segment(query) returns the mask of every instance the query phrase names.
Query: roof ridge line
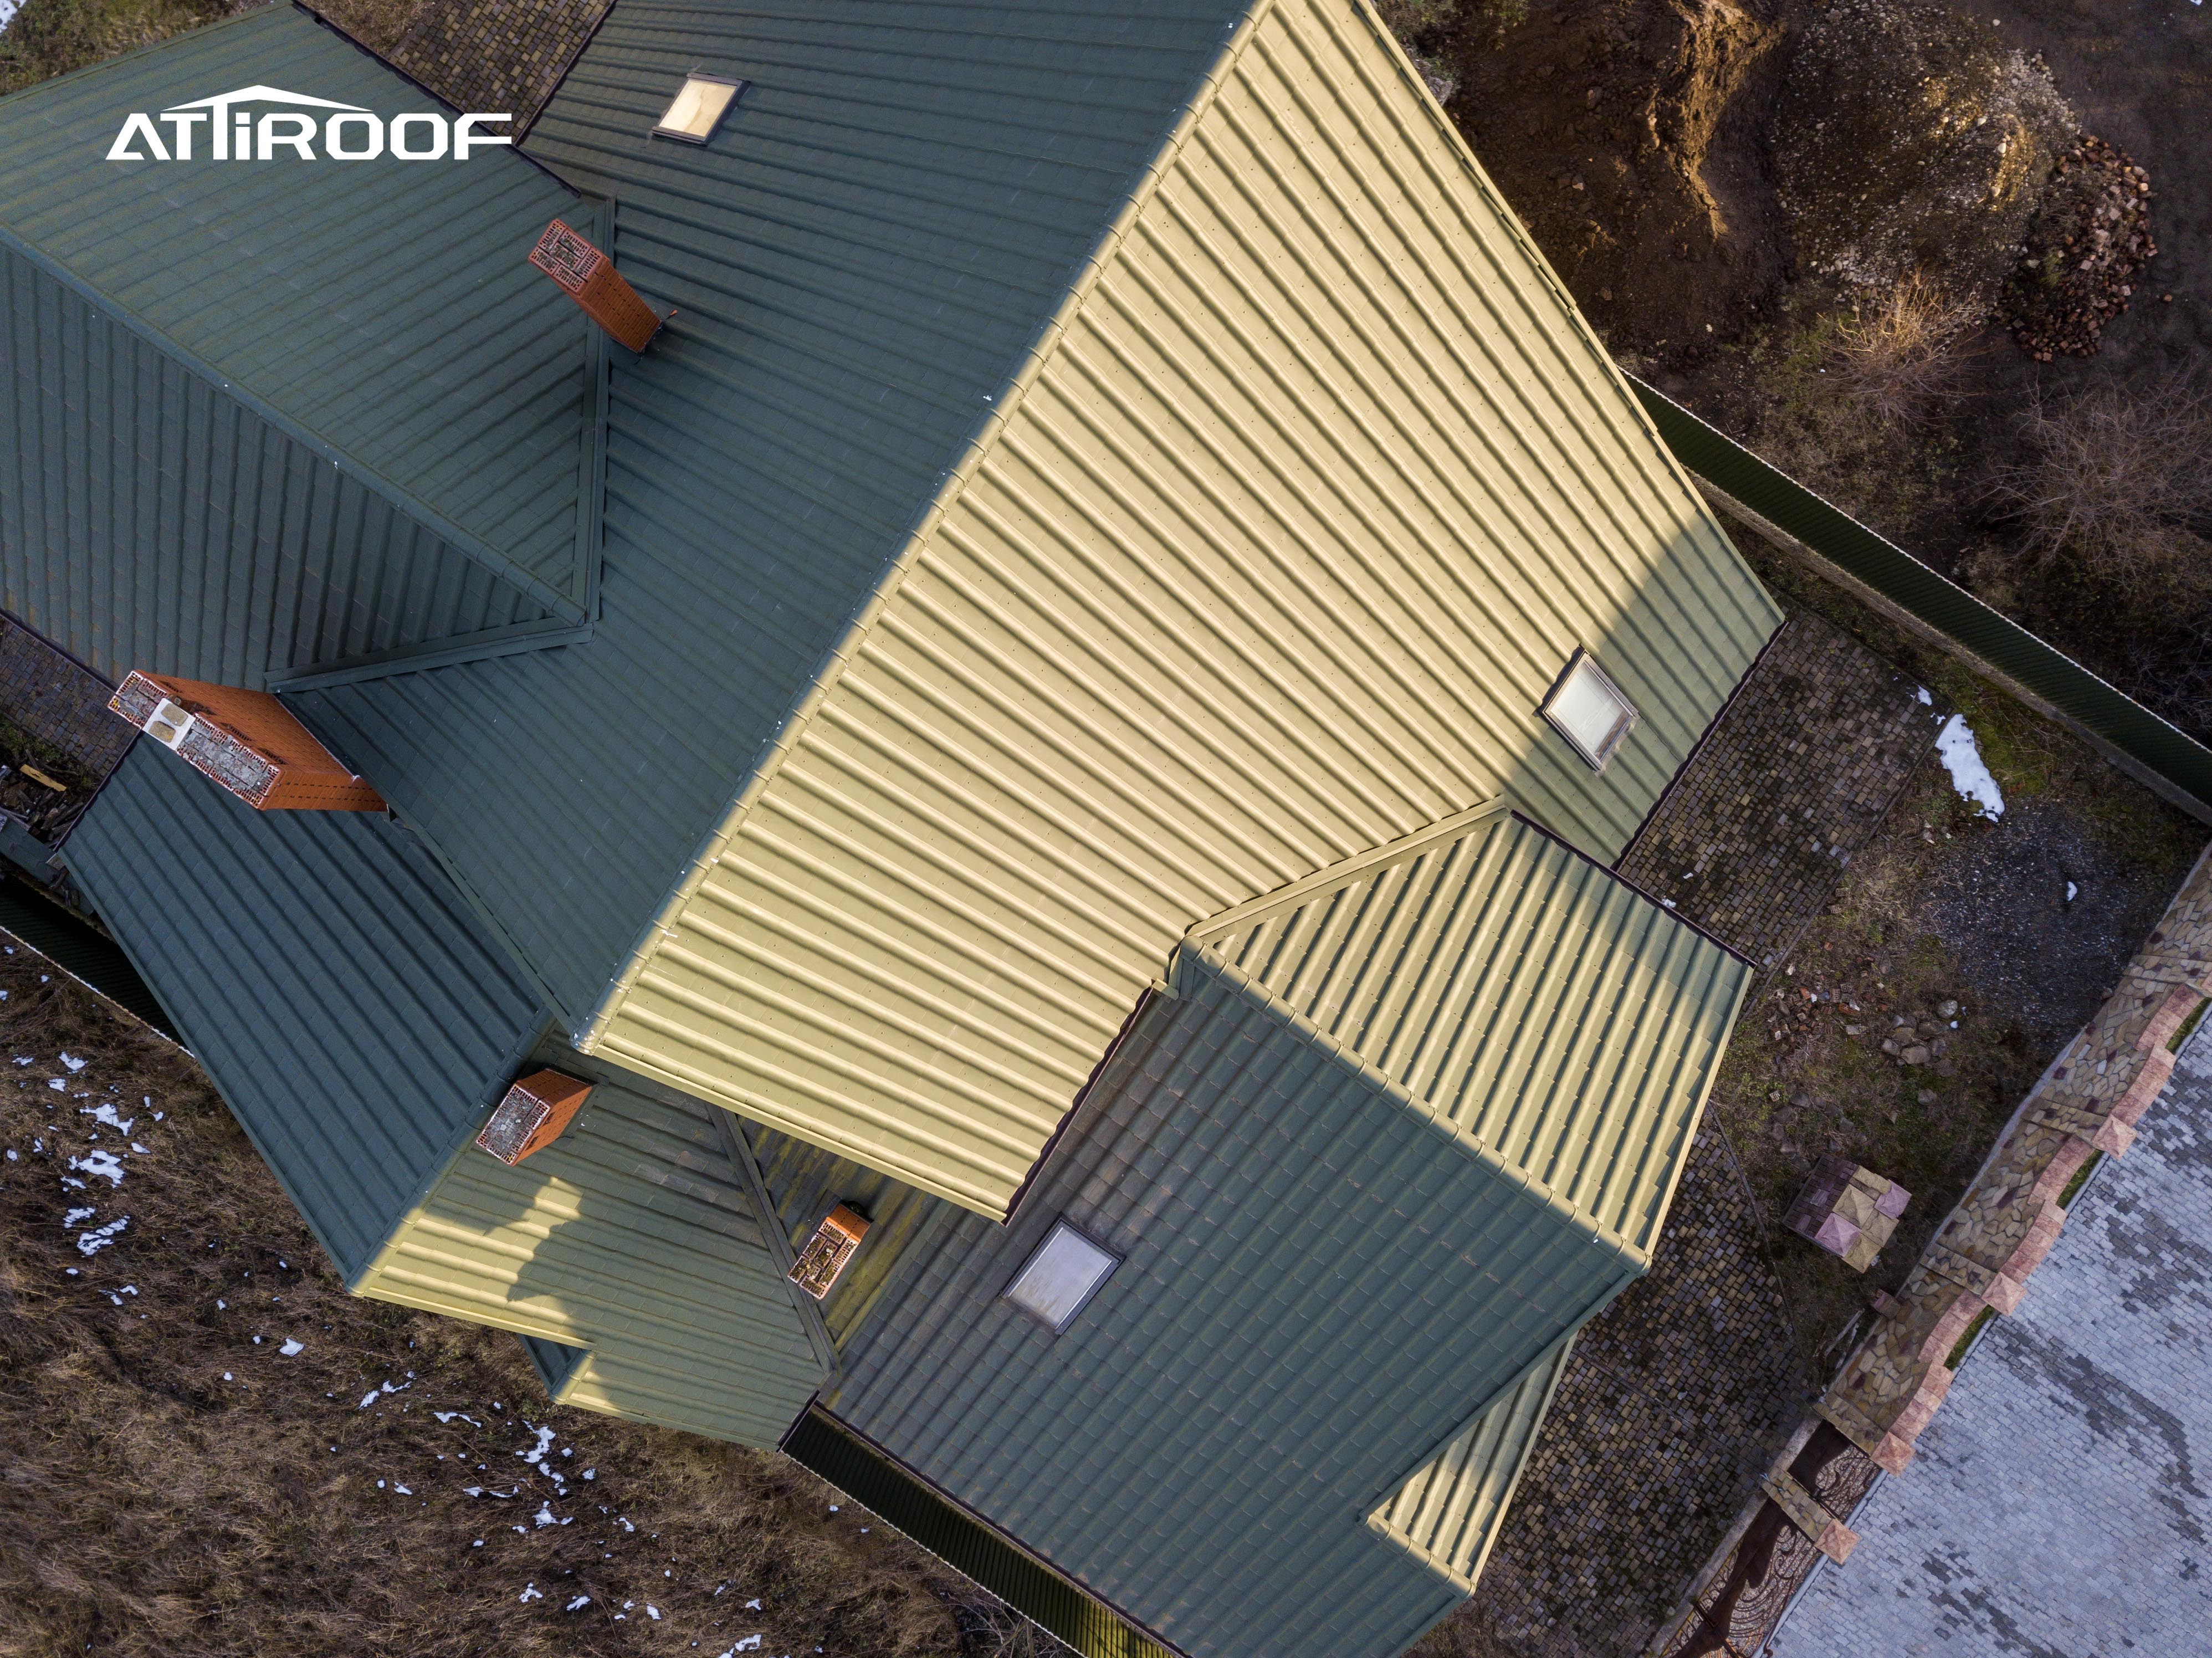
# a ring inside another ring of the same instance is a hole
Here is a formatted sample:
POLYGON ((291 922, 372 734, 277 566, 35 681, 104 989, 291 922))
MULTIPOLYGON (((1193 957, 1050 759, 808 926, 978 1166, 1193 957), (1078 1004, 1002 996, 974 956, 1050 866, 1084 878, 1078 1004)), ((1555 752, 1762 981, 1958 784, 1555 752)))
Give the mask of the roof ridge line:
POLYGON ((1591 1245, 1613 1254, 1637 1276, 1649 1267, 1651 1255, 1555 1191, 1549 1184, 1455 1125, 1431 1102, 1416 1096, 1342 1039, 1328 1031, 1243 968, 1230 962, 1212 945, 1194 945, 1188 939, 1177 946, 1169 969, 1168 982, 1178 999, 1187 994, 1187 974, 1200 963, 1243 999, 1278 1021, 1298 1038, 1338 1061, 1372 1090, 1431 1130, 1439 1139, 1504 1182, 1532 1205, 1553 1215, 1591 1245))
POLYGON ((144 340, 181 368, 205 382, 281 434, 344 473, 463 556, 571 624, 589 621, 585 604, 568 596, 431 507, 428 501, 230 377, 137 313, 0 222, 0 247, 13 252, 81 297, 108 319, 144 340))
POLYGON ((707 830, 654 914, 647 920, 571 1042, 580 1052, 592 1053, 689 902, 723 855, 880 617, 1036 380, 1130 234, 1138 218, 1181 155, 1274 5, 1274 0, 1251 0, 1194 84, 1051 312, 976 425, 882 573, 819 662, 804 689, 763 747, 722 817, 707 830))
POLYGON ((1501 816, 1521 817, 1509 794, 1502 793, 1492 799, 1438 820, 1424 828, 1357 853, 1192 925, 1183 941, 1197 947, 1205 948, 1231 930, 1248 926, 1277 913, 1298 908, 1369 875, 1415 858, 1431 847, 1460 840, 1491 819, 1501 816))

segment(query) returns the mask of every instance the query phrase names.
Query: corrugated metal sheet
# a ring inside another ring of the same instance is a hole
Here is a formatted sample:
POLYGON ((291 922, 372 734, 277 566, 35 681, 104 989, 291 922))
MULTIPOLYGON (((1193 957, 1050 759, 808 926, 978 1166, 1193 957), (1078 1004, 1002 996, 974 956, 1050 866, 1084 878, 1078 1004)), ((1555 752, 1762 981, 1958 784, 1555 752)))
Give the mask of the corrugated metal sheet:
POLYGON ((430 106, 425 94, 300 10, 272 7, 0 100, 0 239, 66 276, 277 425, 564 614, 580 618, 589 591, 582 480, 596 431, 597 386, 587 379, 587 324, 525 256, 546 222, 579 209, 576 197, 517 155, 493 148, 459 161, 214 161, 202 143, 193 161, 106 161, 125 118, 260 83, 392 115, 430 106))
POLYGON ((1516 1388, 1476 1416, 1427 1459, 1366 1519, 1370 1530, 1397 1544, 1465 1592, 1474 1591, 1571 1349, 1571 1339, 1533 1367, 1516 1388))
POLYGON ((470 1146, 462 1148, 354 1286, 359 1293, 585 1350, 560 1383, 563 1402, 748 1444, 775 1445, 825 1376, 764 1233, 742 1173, 732 1163, 704 1106, 679 1104, 601 1079, 569 1128, 551 1145, 512 1169, 470 1146))
POLYGON ((542 1009, 425 849, 380 815, 328 812, 256 813, 153 744, 138 743, 116 771, 66 843, 67 863, 343 1274, 356 1272, 410 1206, 459 1137, 471 1132, 543 1024, 542 1009))
POLYGON ((1150 1632, 1204 1658, 1297 1653, 1395 1654, 1460 1597, 1460 1586, 1364 1526, 1364 1518, 1425 1457, 1635 1273, 1633 1262, 1326 1040, 1317 1040, 1244 977, 1202 953, 1188 963, 1181 996, 1148 1009, 1007 1228, 963 1212, 933 1246, 910 1250, 892 1291, 844 1346, 845 1382, 823 1401, 834 1413, 1150 1632), (1000 1292, 1060 1215, 1123 1257, 1113 1274, 1059 1338, 1003 1301, 1000 1292))
POLYGON ((1496 1155, 1640 1253, 1649 1254, 1751 973, 1749 965, 1656 903, 1519 817, 1496 814, 1410 841, 1265 905, 1194 929, 1189 944, 1249 975, 1430 1108, 1449 1129, 1496 1155))
POLYGON ((258 417, 27 259, 0 246, 0 604, 113 681, 135 668, 258 689, 283 671, 544 617, 544 608, 414 522, 386 499, 258 417))
POLYGON ((677 314, 643 359, 612 368, 600 617, 591 643, 298 698, 313 721, 438 845, 578 1026, 589 1018, 617 969, 887 565, 1029 347, 1226 27, 1232 8, 1063 0, 965 6, 897 0, 808 0, 767 9, 621 0, 532 131, 528 150, 587 189, 618 198, 614 251, 628 280, 677 314), (744 76, 751 85, 708 147, 648 140, 647 132, 693 66, 744 76))
POLYGON ((978 463, 809 717, 747 790, 586 1042, 636 1067, 989 1214, 1002 1212, 1141 987, 1193 921, 1504 791, 1601 859, 1616 855, 1779 620, 1500 201, 1371 15, 1334 3, 1258 5, 1194 127, 1157 165, 1157 186, 1102 251, 1097 282, 1048 332, 1035 383, 1017 386, 978 463), (1607 768, 1592 773, 1535 711, 1576 646, 1591 649, 1644 715, 1607 768))
POLYGON ((820 1309, 829 1333, 840 1343, 863 1321, 887 1287, 898 1261, 908 1248, 928 1241, 956 1212, 945 1200, 795 1138, 751 1123, 743 1129, 758 1162, 766 1187, 795 1255, 831 1208, 842 1202, 867 1217, 869 1233, 820 1309))

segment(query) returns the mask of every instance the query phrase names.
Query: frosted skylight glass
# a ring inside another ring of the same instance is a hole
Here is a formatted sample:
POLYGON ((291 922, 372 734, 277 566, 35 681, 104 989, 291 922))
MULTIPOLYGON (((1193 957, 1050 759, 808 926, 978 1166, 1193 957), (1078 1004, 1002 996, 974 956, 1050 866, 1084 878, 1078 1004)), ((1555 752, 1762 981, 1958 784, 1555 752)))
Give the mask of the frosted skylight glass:
POLYGON ((656 135, 702 144, 708 141, 745 82, 695 72, 688 76, 653 131, 656 135))
POLYGON ((1636 709, 1588 653, 1579 650, 1543 707, 1544 714, 1593 767, 1602 767, 1637 719, 1636 709))
POLYGON ((1005 1291, 1006 1298, 1051 1327, 1056 1333, 1064 1331, 1119 1263, 1118 1259, 1060 1219, 1005 1291))

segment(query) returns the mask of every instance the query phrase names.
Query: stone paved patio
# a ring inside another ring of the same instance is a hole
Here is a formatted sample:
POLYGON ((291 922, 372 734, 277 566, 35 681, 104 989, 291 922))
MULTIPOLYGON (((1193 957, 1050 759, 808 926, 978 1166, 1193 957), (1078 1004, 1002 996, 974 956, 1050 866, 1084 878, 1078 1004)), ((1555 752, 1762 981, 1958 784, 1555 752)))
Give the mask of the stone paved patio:
POLYGON ((1851 857, 1868 843, 1929 746, 1936 707, 1916 684, 1825 619, 1801 610, 1793 613, 1620 861, 1619 872, 1766 968, 1775 964, 1835 888, 1851 857))
POLYGON ((1760 1252, 1760 1236, 1747 1191, 1717 1130, 1705 1129, 1692 1149, 1650 1272, 1583 1331, 1474 1599, 1417 1650, 1424 1658, 1500 1649, 1567 1658, 1625 1658, 1638 1651, 1721 1538, 1802 1409, 1781 1292, 1760 1252))

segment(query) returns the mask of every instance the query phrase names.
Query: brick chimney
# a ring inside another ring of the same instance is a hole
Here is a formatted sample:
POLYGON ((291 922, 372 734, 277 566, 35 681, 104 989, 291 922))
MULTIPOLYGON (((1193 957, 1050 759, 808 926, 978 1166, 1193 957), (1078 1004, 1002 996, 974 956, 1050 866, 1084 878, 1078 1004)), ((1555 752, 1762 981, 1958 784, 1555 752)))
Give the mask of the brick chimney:
POLYGON ((128 675, 108 704, 111 709, 256 810, 384 811, 386 804, 373 788, 335 758, 272 694, 133 671, 128 675))
POLYGON ((562 222, 556 219, 550 224, 529 254, 529 262, 548 275, 598 325, 633 352, 642 352, 661 326, 662 319, 615 269, 611 258, 562 222))
POLYGON ((591 1090, 592 1084, 549 1068, 520 1078, 511 1086, 476 1139, 477 1146, 512 1167, 554 1141, 569 1126, 591 1090))

